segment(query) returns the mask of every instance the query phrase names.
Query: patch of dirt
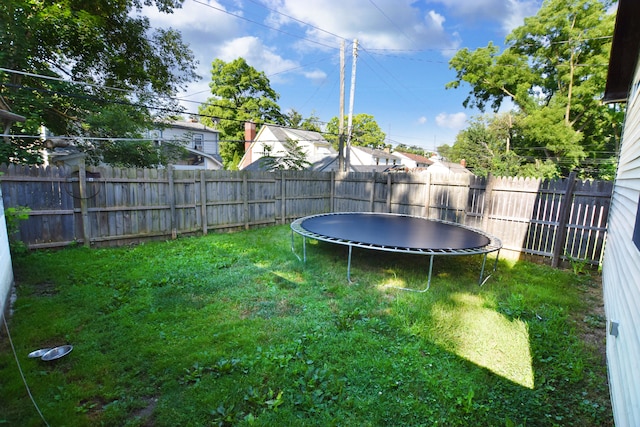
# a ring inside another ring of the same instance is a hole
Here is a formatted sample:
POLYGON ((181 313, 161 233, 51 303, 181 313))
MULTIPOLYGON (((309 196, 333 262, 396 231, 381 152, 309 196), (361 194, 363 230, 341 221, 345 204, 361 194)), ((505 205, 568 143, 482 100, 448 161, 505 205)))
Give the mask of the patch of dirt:
POLYGON ((55 296, 58 292, 58 291, 54 283, 50 282, 42 282, 32 287, 32 295, 39 297, 48 297, 55 296))
POLYGON ((599 358, 599 362, 606 366, 606 335, 607 329, 603 298, 603 293, 601 279, 600 275, 594 275, 584 287, 584 295, 587 308, 582 319, 576 319, 581 332, 582 340, 590 347, 597 351, 599 358))
POLYGON ((158 402, 158 398, 154 397, 150 397, 145 399, 147 406, 143 407, 132 414, 134 418, 138 418, 144 423, 140 424, 144 427, 149 427, 155 425, 153 417, 153 413, 156 407, 158 402))

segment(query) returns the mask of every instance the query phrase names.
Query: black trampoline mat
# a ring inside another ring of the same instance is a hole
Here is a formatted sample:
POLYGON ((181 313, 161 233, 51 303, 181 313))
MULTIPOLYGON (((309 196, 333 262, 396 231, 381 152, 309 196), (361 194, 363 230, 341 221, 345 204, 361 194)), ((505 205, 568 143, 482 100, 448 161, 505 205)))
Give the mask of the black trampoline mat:
POLYGON ((490 243, 490 239, 484 235, 469 229, 450 224, 430 220, 425 218, 399 215, 393 215, 362 213, 342 213, 340 214, 321 215, 304 219, 301 224, 302 228, 310 232, 330 238, 340 239, 357 243, 389 247, 395 247, 419 250, 454 250, 475 249, 483 247, 490 243))

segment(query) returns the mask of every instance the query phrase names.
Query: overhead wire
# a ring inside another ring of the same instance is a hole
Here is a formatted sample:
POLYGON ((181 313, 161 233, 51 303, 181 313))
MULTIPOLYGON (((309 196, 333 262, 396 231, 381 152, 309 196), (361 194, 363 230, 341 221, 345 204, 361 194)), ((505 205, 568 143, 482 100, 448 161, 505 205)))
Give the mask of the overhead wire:
POLYGON ((339 47, 330 45, 314 40, 285 31, 250 19, 238 14, 233 13, 219 7, 217 7, 199 0, 191 0, 194 2, 234 17, 268 29, 274 31, 296 38, 331 49, 339 49, 339 47))

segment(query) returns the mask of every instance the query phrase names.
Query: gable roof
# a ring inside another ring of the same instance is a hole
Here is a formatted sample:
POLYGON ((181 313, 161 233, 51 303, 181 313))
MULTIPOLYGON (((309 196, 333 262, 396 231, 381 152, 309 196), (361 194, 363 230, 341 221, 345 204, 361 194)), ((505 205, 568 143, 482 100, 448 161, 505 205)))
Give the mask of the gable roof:
POLYGON ((474 174, 468 169, 460 164, 461 163, 450 162, 442 160, 436 160, 426 169, 431 172, 437 172, 438 170, 443 171, 447 171, 451 173, 460 173, 472 175, 474 174))
POLYGON ((282 126, 268 124, 264 124, 255 139, 256 141, 260 139, 260 134, 268 128, 278 141, 282 142, 288 139, 299 141, 306 141, 321 144, 329 144, 322 135, 318 132, 299 129, 290 128, 282 126))
POLYGON ((406 152, 399 151, 395 151, 394 154, 395 154, 406 157, 418 163, 432 164, 433 162, 432 160, 424 156, 418 154, 406 152))
POLYGON ((172 120, 167 122, 160 122, 156 124, 160 125, 165 126, 169 128, 174 128, 187 130, 192 131, 204 131, 208 132, 219 133, 217 129, 210 128, 203 124, 198 122, 186 121, 172 120))
POLYGON ((610 58, 608 73, 604 98, 604 102, 623 102, 627 100, 637 63, 640 49, 640 25, 638 25, 637 20, 640 15, 640 2, 637 0, 619 0, 610 58))

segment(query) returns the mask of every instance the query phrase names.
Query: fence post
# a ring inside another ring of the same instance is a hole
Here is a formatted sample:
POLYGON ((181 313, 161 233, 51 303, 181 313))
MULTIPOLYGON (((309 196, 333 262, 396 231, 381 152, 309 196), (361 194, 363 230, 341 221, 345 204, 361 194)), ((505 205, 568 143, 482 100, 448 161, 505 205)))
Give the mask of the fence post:
POLYGON ((489 218, 492 208, 492 196, 495 178, 491 173, 488 173, 486 178, 485 185, 485 193, 481 219, 482 221, 482 230, 488 233, 489 227, 489 218))
POLYGON ((391 213, 392 212, 391 203, 392 181, 392 177, 390 173, 388 173, 387 176, 387 202, 386 200, 387 208, 387 212, 391 213))
POLYGON ((286 224, 286 185, 285 174, 284 170, 282 171, 281 172, 281 222, 283 225, 286 224))
POLYGON ((334 170, 333 170, 329 173, 331 173, 330 192, 330 211, 332 214, 335 210, 334 200, 335 196, 335 192, 336 174, 334 170))
POLYGON ((202 229, 203 235, 206 235, 208 232, 207 204, 206 178, 204 170, 200 170, 200 191, 201 207, 202 229))
POLYGON ((561 202, 558 220, 558 229, 556 234, 556 238, 554 242, 552 264, 554 268, 558 267, 566 237, 568 223, 571 210, 571 203, 575 186, 576 172, 571 172, 568 178, 567 188, 561 202))
POLYGON ((430 202, 431 188, 430 190, 431 184, 431 173, 427 172, 426 171, 425 194, 424 211, 423 215, 425 218, 429 218, 430 210, 430 202))
POLYGON ((81 213, 82 223, 83 237, 84 247, 90 247, 91 242, 90 229, 88 209, 87 202, 88 204, 86 185, 86 167, 85 160, 84 158, 80 160, 79 169, 79 192, 81 213))
POLYGON ((248 188, 248 183, 247 172, 243 170, 242 177, 242 188, 243 208, 243 212, 245 220, 245 229, 248 231, 250 223, 249 217, 248 188))
POLYGON ((167 167, 168 181, 168 187, 170 207, 170 224, 172 240, 177 238, 176 220, 175 222, 176 209, 175 202, 174 176, 173 172, 174 170, 173 165, 169 164, 167 167))
POLYGON ((375 196, 376 176, 376 172, 375 170, 372 174, 372 178, 371 180, 372 184, 370 196, 369 205, 370 206, 369 210, 370 212, 374 212, 375 200, 375 196))

